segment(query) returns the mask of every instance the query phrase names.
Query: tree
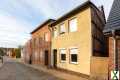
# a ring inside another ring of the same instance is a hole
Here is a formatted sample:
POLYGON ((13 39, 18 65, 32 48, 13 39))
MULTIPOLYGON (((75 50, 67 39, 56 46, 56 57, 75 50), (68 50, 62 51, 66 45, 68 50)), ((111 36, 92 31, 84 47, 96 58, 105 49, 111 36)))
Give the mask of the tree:
POLYGON ((16 58, 21 58, 21 46, 18 47, 20 48, 15 49, 16 58))
POLYGON ((5 50, 7 49, 1 48, 0 49, 0 56, 4 56, 6 54, 5 50))

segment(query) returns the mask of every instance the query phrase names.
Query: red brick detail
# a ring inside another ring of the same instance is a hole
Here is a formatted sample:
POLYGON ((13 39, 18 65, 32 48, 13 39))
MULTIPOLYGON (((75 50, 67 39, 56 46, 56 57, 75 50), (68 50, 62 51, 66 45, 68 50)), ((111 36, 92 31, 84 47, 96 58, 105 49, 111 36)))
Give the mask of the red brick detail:
POLYGON ((117 42, 117 47, 118 57, 118 61, 119 71, 120 69, 120 39, 118 39, 117 42))
MULTIPOLYGON (((111 75, 111 70, 115 69, 114 68, 114 38, 113 37, 109 37, 109 76, 111 75)), ((109 78, 110 78, 111 77, 109 77, 109 78)))

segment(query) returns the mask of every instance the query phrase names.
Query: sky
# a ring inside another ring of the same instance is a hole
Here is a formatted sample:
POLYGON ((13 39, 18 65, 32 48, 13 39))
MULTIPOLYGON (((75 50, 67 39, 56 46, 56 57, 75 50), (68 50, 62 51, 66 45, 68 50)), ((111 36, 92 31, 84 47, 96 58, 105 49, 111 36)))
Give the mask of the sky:
MULTIPOLYGON (((46 20, 50 18, 56 19, 60 17, 71 10, 88 0, 0 0, 0 47, 10 47, 14 48, 19 46, 20 45, 24 45, 27 40, 29 40, 31 36, 30 33, 33 30, 39 25, 46 20)), ((109 14, 113 0, 91 0, 96 6, 100 6, 103 5, 105 9, 105 13, 106 17, 107 18, 109 14)))

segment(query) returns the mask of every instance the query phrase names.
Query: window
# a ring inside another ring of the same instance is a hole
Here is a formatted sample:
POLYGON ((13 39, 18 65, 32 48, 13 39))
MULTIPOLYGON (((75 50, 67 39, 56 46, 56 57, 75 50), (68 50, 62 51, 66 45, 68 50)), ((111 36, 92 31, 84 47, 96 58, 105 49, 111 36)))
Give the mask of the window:
POLYGON ((70 63, 72 63, 77 64, 78 60, 78 49, 77 48, 74 48, 70 49, 70 63))
POLYGON ((53 35, 55 37, 57 37, 57 30, 54 30, 53 35))
POLYGON ((65 49, 61 49, 60 52, 60 56, 61 62, 65 62, 66 60, 66 50, 65 49))
POLYGON ((44 35, 45 41, 49 41, 49 34, 47 33, 45 33, 45 37, 44 35))
POLYGON ((77 30, 77 18, 73 18, 75 19, 71 19, 69 22, 69 31, 72 32, 78 31, 77 30))
POLYGON ((63 24, 65 23, 61 24, 59 30, 60 28, 60 34, 65 33, 66 29, 65 31, 65 24, 63 24))

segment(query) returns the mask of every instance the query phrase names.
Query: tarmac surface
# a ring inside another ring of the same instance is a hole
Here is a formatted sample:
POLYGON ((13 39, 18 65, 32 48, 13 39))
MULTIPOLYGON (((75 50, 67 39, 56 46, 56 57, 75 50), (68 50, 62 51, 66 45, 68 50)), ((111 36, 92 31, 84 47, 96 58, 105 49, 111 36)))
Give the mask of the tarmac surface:
POLYGON ((52 75, 39 70, 35 69, 31 67, 29 67, 21 63, 17 62, 13 59, 4 58, 4 64, 3 64, 1 68, 0 66, 0 80, 63 80, 61 79, 56 77, 52 75))

